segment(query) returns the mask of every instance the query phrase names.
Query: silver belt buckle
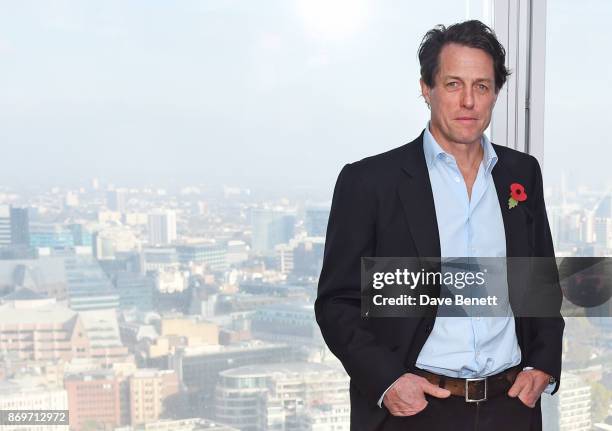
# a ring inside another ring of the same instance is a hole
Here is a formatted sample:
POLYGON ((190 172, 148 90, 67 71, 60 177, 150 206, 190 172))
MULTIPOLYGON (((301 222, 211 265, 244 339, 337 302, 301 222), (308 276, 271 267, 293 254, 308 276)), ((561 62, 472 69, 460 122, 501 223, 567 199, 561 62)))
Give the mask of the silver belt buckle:
POLYGON ((483 377, 479 378, 469 378, 465 379, 465 401, 468 402, 477 402, 486 401, 487 399, 487 379, 486 377, 483 377), (473 399, 469 398, 469 383, 472 382, 476 382, 483 381, 484 379, 484 397, 480 399, 473 399))

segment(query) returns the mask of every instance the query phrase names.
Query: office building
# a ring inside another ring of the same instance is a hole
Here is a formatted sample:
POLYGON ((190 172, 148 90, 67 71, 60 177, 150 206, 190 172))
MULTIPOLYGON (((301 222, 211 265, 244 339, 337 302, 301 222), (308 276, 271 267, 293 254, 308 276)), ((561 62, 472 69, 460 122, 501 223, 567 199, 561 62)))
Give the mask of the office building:
MULTIPOLYGON (((317 363, 300 362, 294 363, 249 365, 220 372, 215 394, 215 416, 218 420, 245 431, 296 429, 298 421, 305 422, 303 412, 311 406, 340 399, 344 401, 346 407, 346 395, 348 391, 349 379, 345 372, 340 368, 317 363)), ((335 412, 345 421, 347 411, 335 412)))
POLYGON ((70 308, 77 311, 86 310, 98 310, 112 308, 117 308, 119 305, 119 293, 99 264, 91 255, 83 254, 85 255, 69 255, 65 257, 64 261, 67 284, 67 295, 70 308))
POLYGON ((274 246, 288 242, 294 236, 295 220, 295 215, 289 212, 269 209, 253 209, 251 214, 252 230, 252 251, 266 255, 270 255, 274 253, 274 246))
POLYGON ((113 190, 108 190, 106 197, 106 205, 109 210, 118 212, 122 214, 126 212, 127 196, 128 198, 127 191, 123 189, 117 189, 113 190))
POLYGON ((79 431, 96 427, 103 427, 103 429, 111 429, 121 425, 121 409, 120 382, 112 370, 97 370, 77 374, 67 375, 64 380, 64 386, 68 394, 70 417, 70 428, 75 431, 79 431))
POLYGON ((7 246, 11 245, 11 228, 10 207, 7 205, 0 205, 0 247, 7 246))
POLYGON ((149 244, 154 245, 165 245, 173 243, 177 239, 176 222, 176 215, 174 211, 168 210, 164 211, 159 211, 149 214, 148 219, 149 244))
POLYGON ((314 206, 305 208, 305 214, 304 225, 308 236, 315 237, 325 237, 328 219, 330 211, 330 207, 314 206))
POLYGON ((139 369, 129 377, 130 422, 132 426, 146 423, 158 420, 164 411, 164 402, 167 397, 177 394, 179 391, 179 380, 175 370, 139 369))
POLYGON ((542 415, 544 418, 544 429, 548 431, 591 431, 591 388, 583 379, 569 372, 563 372, 561 376, 561 384, 559 390, 554 397, 543 400, 542 405, 542 415))
POLYGON ((206 243, 204 244, 189 244, 176 246, 179 261, 184 264, 202 264, 212 271, 222 271, 226 270, 228 266, 226 257, 227 255, 227 247, 224 245, 216 243, 206 243))
POLYGON ((17 246, 29 246, 30 242, 29 217, 28 208, 11 208, 10 211, 11 235, 11 244, 17 246))

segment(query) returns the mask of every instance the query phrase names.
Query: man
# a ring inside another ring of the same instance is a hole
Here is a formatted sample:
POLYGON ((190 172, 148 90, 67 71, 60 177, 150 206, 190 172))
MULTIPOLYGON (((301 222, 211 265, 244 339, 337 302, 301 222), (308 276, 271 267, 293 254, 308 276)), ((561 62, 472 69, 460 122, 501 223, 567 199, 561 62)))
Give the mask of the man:
MULTIPOLYGON (((561 347, 564 322, 560 316, 547 318, 515 317, 501 318, 437 317, 435 312, 422 318, 360 318, 360 257, 377 256, 468 257, 553 257, 554 253, 544 202, 541 171, 534 157, 490 143, 484 133, 489 124, 497 96, 506 79, 505 51, 491 30, 479 21, 468 21, 448 27, 440 26, 426 33, 419 50, 422 94, 432 113, 428 125, 417 139, 399 148, 346 165, 337 179, 328 226, 323 265, 315 308, 317 322, 330 349, 340 359, 350 377, 351 430, 534 430, 541 429, 540 394, 557 391, 561 372, 561 347), (510 208, 509 196, 522 192, 523 196, 513 195, 519 208, 510 208)), ((554 298, 560 302, 561 292, 558 288, 554 298)))

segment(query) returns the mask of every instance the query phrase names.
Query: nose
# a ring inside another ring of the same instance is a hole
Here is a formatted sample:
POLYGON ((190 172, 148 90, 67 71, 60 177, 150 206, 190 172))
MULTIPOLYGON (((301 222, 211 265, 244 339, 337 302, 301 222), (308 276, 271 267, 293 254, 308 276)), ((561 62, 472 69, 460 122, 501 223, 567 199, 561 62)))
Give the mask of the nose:
POLYGON ((463 90, 462 92, 461 103, 462 107, 469 109, 472 109, 474 105, 474 99, 473 90, 470 86, 466 86, 463 90))

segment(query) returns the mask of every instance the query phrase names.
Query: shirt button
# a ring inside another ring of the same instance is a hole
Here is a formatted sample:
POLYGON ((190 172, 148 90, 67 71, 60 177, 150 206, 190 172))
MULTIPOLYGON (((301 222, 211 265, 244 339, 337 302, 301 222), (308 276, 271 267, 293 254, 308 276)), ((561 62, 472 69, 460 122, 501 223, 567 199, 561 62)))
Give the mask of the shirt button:
POLYGON ((456 183, 457 182, 461 181, 460 180, 460 179, 457 175, 455 178, 456 183))

